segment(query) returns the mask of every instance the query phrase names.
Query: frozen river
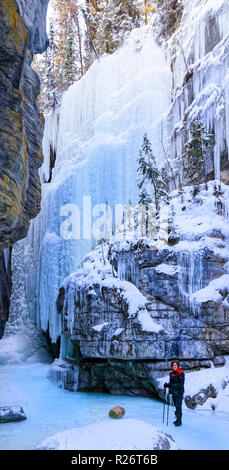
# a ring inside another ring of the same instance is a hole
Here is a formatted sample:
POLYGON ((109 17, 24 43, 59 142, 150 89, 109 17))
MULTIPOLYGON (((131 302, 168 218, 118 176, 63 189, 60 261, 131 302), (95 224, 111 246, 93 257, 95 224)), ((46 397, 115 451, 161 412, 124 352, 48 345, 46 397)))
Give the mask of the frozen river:
POLYGON ((228 431, 229 427, 229 414, 221 411, 183 409, 183 427, 175 428, 173 424, 174 413, 170 407, 169 425, 163 424, 162 419, 163 404, 155 399, 140 397, 117 396, 106 394, 78 392, 71 392, 58 388, 46 378, 49 365, 42 363, 25 363, 13 366, 0 366, 0 406, 7 405, 22 405, 27 416, 27 420, 15 423, 0 424, 0 450, 27 450, 34 449, 37 444, 47 437, 57 432, 98 422, 107 420, 109 411, 114 405, 119 405, 125 408, 126 413, 123 419, 130 418, 142 420, 173 436, 179 449, 201 450, 206 449, 229 449, 228 431))

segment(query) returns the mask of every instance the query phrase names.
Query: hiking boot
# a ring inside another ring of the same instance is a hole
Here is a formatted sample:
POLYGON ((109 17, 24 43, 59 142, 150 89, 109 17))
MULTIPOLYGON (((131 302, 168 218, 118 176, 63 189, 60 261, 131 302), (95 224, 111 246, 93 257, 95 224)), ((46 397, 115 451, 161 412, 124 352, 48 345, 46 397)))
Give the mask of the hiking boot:
POLYGON ((175 426, 181 426, 182 424, 181 420, 176 420, 178 421, 174 422, 175 426))
POLYGON ((177 418, 175 422, 174 423, 175 426, 179 426, 182 425, 181 418, 182 418, 182 414, 178 414, 180 413, 176 414, 177 418))
POLYGON ((175 411, 174 413, 175 417, 174 415, 175 421, 173 421, 173 425, 174 424, 176 423, 178 418, 177 417, 177 412, 175 411))

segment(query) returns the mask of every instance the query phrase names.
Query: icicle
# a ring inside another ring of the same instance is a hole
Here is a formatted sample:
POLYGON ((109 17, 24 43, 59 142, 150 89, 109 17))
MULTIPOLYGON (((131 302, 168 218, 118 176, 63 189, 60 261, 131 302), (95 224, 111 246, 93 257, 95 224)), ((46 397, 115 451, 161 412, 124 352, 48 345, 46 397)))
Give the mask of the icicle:
POLYGON ((179 272, 179 285, 180 295, 182 302, 185 306, 191 310, 189 311, 195 315, 193 316, 198 316, 200 312, 200 306, 195 303, 192 299, 192 294, 195 292, 200 290, 203 286, 203 255, 202 251, 197 251, 189 250, 191 251, 178 252, 178 265, 182 268, 179 272))

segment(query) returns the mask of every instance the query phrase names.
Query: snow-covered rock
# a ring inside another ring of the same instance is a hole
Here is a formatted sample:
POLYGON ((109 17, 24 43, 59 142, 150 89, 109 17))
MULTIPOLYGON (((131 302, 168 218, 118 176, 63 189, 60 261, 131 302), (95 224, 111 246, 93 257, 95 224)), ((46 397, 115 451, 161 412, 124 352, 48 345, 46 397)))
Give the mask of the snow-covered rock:
POLYGON ((139 420, 130 419, 108 420, 93 424, 88 425, 58 433, 42 441, 36 448, 40 450, 125 450, 175 450, 176 448, 174 439, 170 435, 158 430, 151 425, 139 420))
POLYGON ((21 421, 26 419, 26 416, 24 411, 22 407, 16 406, 1 406, 0 409, 0 423, 6 423, 10 422, 21 421))

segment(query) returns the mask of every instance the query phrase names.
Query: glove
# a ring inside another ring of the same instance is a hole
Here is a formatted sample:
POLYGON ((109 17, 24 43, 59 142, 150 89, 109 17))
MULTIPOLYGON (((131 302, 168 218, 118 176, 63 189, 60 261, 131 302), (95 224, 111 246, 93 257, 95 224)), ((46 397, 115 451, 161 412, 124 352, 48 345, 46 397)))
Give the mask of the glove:
POLYGON ((169 387, 169 384, 167 383, 165 383, 164 386, 165 389, 169 387))

